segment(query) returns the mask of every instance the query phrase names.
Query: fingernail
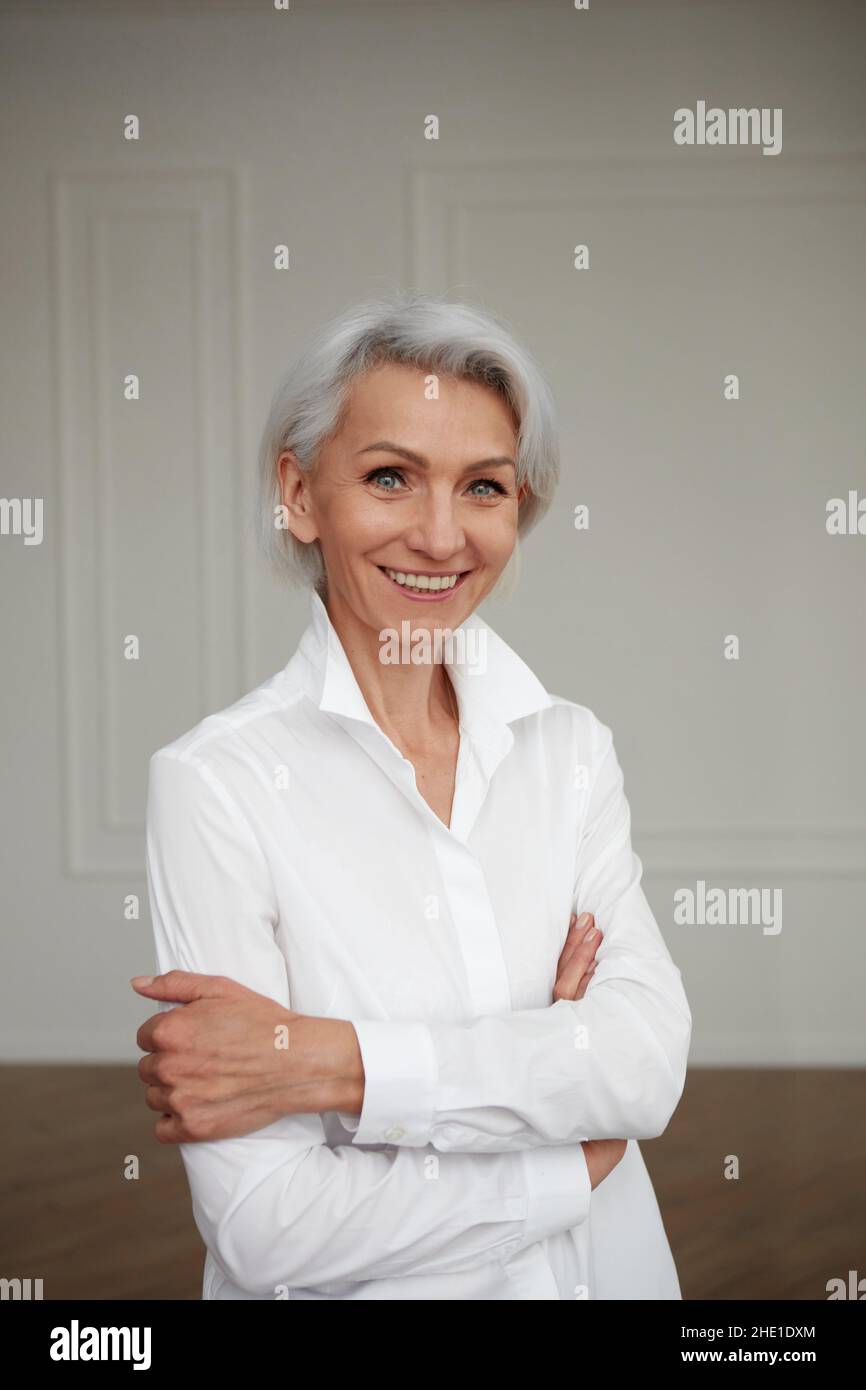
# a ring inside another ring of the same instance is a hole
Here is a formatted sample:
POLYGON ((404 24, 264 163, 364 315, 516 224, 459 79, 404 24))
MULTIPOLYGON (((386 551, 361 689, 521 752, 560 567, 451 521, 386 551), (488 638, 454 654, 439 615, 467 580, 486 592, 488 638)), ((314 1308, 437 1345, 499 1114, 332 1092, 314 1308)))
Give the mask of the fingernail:
POLYGON ((152 984, 155 977, 151 976, 138 976, 130 978, 130 984, 134 986, 148 986, 152 984))
POLYGON ((589 941, 594 939, 598 934, 598 930, 593 926, 586 934, 585 940, 589 941))
POLYGON ((591 914, 583 912, 577 920, 577 926, 583 928, 588 924, 591 919, 591 914))

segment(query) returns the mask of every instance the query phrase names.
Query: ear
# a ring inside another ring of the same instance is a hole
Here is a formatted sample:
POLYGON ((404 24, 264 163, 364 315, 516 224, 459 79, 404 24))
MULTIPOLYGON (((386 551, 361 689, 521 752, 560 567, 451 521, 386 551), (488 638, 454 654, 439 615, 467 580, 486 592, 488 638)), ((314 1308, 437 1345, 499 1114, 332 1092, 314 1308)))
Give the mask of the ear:
POLYGON ((277 469, 280 485, 281 502, 286 512, 286 526, 299 541, 310 543, 318 538, 313 505, 309 487, 309 472, 302 469, 294 453, 285 449, 277 459, 277 469))

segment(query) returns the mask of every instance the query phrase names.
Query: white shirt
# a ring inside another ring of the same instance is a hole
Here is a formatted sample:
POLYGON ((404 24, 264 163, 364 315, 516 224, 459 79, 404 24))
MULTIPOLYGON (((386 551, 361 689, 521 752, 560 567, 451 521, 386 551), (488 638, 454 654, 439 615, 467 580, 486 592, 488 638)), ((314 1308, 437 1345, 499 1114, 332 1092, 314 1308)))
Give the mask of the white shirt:
POLYGON ((683 1089, 692 1022, 683 986, 641 887, 642 864, 630 845, 630 814, 610 730, 588 708, 549 694, 523 661, 475 614, 463 626, 486 630, 486 670, 448 663, 459 706, 460 744, 450 828, 439 819, 417 790, 413 766, 375 723, 321 599, 312 592, 312 619, 287 667, 230 707, 207 718, 151 758, 147 819, 147 871, 158 967, 227 976, 304 1014, 352 1020, 366 1072, 362 1114, 292 1115, 245 1137, 180 1145, 199 1231, 206 1245, 204 1299, 680 1299, 677 1274, 638 1140, 663 1133, 683 1089), (604 932, 595 975, 582 1001, 550 1001, 571 911, 591 911, 604 932), (581 1139, 628 1138, 621 1164, 592 1192, 581 1139))

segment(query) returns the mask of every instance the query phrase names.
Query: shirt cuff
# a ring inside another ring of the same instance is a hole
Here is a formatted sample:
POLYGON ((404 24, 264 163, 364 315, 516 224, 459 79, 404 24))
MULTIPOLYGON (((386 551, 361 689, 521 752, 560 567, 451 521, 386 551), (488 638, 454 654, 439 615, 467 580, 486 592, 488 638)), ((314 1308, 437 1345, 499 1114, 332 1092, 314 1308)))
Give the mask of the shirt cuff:
POLYGON ((586 1220, 590 1210, 592 1187, 584 1150, 582 1144, 569 1144, 522 1150, 525 1162, 529 1200, 527 1208, 526 1225, 527 1243, 533 1243, 570 1229, 586 1220))
POLYGON ((374 1020, 352 1021, 358 1039, 364 1070, 364 1097, 360 1116, 336 1111, 342 1126, 353 1134, 352 1144, 397 1144, 410 1147, 423 1147, 430 1143, 438 1081, 438 1066, 431 1032, 424 1023, 374 1020))

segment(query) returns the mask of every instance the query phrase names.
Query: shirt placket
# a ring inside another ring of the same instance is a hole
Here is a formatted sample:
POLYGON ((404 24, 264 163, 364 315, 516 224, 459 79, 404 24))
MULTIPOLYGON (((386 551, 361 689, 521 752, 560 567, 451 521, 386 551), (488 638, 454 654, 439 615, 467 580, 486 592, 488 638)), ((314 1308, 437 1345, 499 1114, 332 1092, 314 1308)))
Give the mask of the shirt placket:
POLYGON ((475 1016, 508 1012, 511 1008, 510 983, 500 935, 483 868, 468 842, 488 793, 492 776, 513 745, 513 735, 507 725, 494 729, 487 727, 477 733, 462 727, 450 829, 434 816, 433 841, 463 962, 470 1000, 475 1016))
POLYGON ((336 716, 343 726, 427 821, 462 959, 473 1016, 508 1012, 511 1008, 510 983, 501 940, 483 868, 468 841, 487 796, 493 773, 514 744, 513 734, 508 726, 485 724, 471 728, 462 726, 450 827, 446 827, 418 791, 414 767, 378 726, 336 716))

